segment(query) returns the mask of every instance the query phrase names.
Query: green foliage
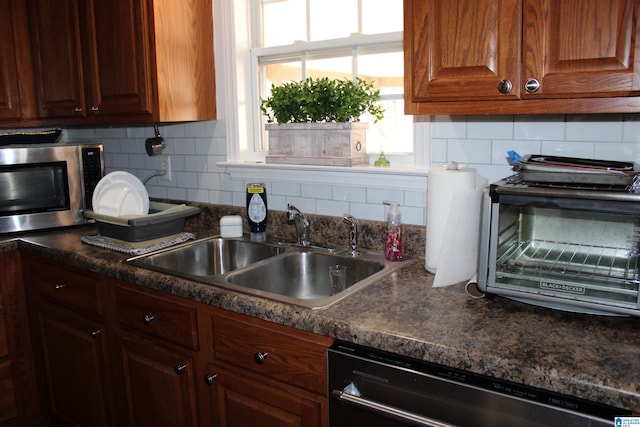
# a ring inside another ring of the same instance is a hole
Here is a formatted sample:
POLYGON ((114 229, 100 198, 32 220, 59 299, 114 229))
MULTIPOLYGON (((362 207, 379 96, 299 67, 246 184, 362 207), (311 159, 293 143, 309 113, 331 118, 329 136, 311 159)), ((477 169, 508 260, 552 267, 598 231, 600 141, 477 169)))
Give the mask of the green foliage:
POLYGON ((316 79, 310 78, 302 81, 285 83, 279 86, 272 85, 270 97, 261 100, 260 110, 268 117, 268 123, 343 122, 359 121, 362 114, 366 112, 370 113, 376 123, 383 118, 384 111, 378 103, 380 99, 379 90, 374 90, 373 85, 359 78, 355 81, 347 79, 340 80, 325 77, 316 79))

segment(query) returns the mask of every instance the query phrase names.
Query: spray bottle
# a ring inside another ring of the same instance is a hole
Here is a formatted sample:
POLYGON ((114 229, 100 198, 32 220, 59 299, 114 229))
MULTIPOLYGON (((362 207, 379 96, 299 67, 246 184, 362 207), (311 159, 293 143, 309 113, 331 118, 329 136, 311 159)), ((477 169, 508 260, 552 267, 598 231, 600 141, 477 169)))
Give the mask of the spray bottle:
POLYGON ((390 206, 390 209, 387 215, 387 225, 385 249, 385 258, 390 261, 403 261, 402 235, 401 214, 398 208, 399 204, 393 201, 384 201, 383 203, 390 206))

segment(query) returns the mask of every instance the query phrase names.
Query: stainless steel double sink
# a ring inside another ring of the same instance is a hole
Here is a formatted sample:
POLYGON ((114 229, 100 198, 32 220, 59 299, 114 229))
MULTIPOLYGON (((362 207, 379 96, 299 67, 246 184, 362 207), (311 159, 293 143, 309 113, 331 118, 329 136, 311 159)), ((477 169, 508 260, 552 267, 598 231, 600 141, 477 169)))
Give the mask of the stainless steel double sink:
POLYGON ((312 248, 282 243, 252 241, 247 238, 223 238, 215 236, 127 259, 128 264, 232 290, 314 309, 326 308, 404 266, 411 261, 389 262, 380 254, 365 253, 354 257, 346 251, 332 253, 321 248, 312 248), (344 265, 347 269, 345 289, 333 294, 329 274, 329 266, 344 265))

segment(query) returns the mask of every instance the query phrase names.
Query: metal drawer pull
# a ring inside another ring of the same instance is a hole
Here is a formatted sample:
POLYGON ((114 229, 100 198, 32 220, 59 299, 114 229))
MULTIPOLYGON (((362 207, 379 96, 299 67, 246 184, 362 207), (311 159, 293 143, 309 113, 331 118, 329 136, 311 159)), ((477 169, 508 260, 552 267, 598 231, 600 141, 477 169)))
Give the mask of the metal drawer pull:
POLYGON ((181 375, 183 375, 186 371, 188 367, 188 363, 186 362, 185 362, 178 364, 175 368, 175 370, 176 374, 181 375))
POLYGON ((210 385, 213 383, 217 376, 217 374, 205 374, 204 376, 204 380, 205 384, 210 385))
POLYGON ((146 326, 149 326, 151 322, 151 321, 155 319, 155 317, 154 315, 150 315, 146 314, 144 317, 143 322, 146 326))
POLYGON ((268 353, 266 352, 256 352, 254 355, 254 359, 257 364, 263 364, 265 361, 268 355, 268 353))
POLYGON ((81 113, 82 111, 83 110, 79 107, 75 107, 73 111, 75 112, 73 113, 81 113))
POLYGON ((91 336, 92 338, 96 338, 101 334, 101 330, 97 329, 92 331, 91 332, 91 336))
POLYGON ((63 289, 69 286, 68 285, 68 284, 63 283, 59 283, 54 285, 54 289, 58 290, 63 289))
POLYGON ((339 390, 332 390, 332 397, 336 399, 345 405, 365 410, 378 415, 409 425, 423 427, 456 427, 452 424, 449 424, 394 407, 370 400, 352 395, 339 390))

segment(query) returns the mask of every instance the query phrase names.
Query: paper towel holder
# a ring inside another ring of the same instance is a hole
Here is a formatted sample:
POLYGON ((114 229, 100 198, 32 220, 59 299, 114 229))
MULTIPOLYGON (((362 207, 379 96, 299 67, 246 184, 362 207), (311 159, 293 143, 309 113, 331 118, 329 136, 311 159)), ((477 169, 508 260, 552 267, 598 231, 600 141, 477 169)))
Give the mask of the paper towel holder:
POLYGON ((459 166, 457 162, 455 161, 450 161, 445 165, 446 170, 458 170, 459 168, 459 166))

